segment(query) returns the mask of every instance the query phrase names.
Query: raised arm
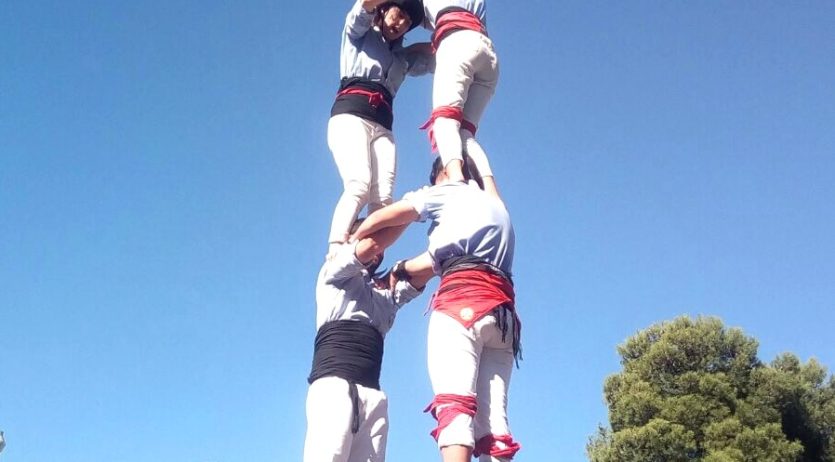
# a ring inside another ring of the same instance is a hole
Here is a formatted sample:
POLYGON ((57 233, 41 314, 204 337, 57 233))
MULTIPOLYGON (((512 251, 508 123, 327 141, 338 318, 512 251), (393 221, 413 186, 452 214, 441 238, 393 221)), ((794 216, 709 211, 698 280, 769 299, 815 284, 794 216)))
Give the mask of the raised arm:
POLYGON ((355 254, 358 260, 364 264, 367 263, 394 243, 404 231, 408 225, 404 224, 399 226, 394 226, 383 228, 361 239, 357 244, 355 248, 355 254))
POLYGON ((467 154, 472 160, 478 170, 479 175, 481 176, 484 187, 484 191, 498 199, 501 200, 496 181, 485 152, 477 144, 469 141, 475 139, 468 132, 464 131, 469 136, 465 136, 465 144, 467 148, 467 154))
POLYGON ((387 0, 357 0, 354 6, 349 12, 346 18, 345 29, 345 33, 349 38, 354 39, 362 38, 373 24, 374 17, 377 7, 387 0))
POLYGON ((336 253, 334 257, 326 260, 326 282, 331 283, 335 281, 342 280, 356 276, 376 257, 380 254, 397 239, 407 226, 397 227, 388 227, 370 235, 352 245, 348 244, 343 245, 351 249, 345 248, 336 253))
POLYGON ((401 200, 395 203, 378 210, 373 213, 364 220, 355 233, 351 236, 351 240, 360 240, 383 228, 406 226, 419 218, 419 214, 409 202, 401 200))
POLYGON ((382 4, 390 0, 362 0, 362 4, 363 8, 366 12, 371 13, 375 12, 376 8, 382 4))

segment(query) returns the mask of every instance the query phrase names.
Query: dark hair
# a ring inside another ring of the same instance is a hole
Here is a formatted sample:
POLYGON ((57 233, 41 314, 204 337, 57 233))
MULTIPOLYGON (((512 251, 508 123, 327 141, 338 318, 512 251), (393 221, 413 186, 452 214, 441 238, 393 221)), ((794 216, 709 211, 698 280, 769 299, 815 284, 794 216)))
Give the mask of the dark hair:
POLYGON ((440 156, 437 156, 434 161, 432 165, 430 173, 429 180, 430 185, 435 185, 437 177, 443 169, 442 160, 440 156))
POLYGON ((408 31, 412 30, 423 23, 424 19, 424 8, 421 0, 391 0, 384 3, 378 7, 378 12, 383 14, 392 6, 397 6, 410 18, 411 23, 408 31))
POLYGON ((367 271, 372 277, 376 278, 380 278, 387 271, 377 272, 383 261, 384 256, 384 252, 381 252, 376 262, 370 263, 365 266, 367 271))
POLYGON ((359 217, 355 219, 355 220, 352 224, 349 230, 349 233, 352 234, 356 232, 359 227, 366 218, 367 217, 359 217))
MULTIPOLYGON (((464 164, 462 171, 465 181, 474 180, 478 185, 480 189, 484 189, 482 178, 473 160, 466 152, 462 152, 464 164)), ((430 185, 435 185, 438 176, 444 169, 441 158, 439 155, 433 163, 429 179, 430 185)))

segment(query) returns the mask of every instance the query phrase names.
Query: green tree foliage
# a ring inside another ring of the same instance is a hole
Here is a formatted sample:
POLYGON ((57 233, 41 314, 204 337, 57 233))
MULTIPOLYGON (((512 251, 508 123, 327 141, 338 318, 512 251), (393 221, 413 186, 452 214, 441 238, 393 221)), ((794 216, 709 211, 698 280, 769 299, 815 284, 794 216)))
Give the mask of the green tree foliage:
POLYGON ((813 359, 804 365, 792 354, 781 355, 770 364, 763 364, 757 357, 758 343, 738 329, 725 328, 719 318, 681 318, 655 325, 635 335, 618 347, 624 371, 606 378, 603 392, 609 409, 610 428, 600 427, 586 447, 591 462, 835 462, 835 378, 827 376, 827 370, 813 359))

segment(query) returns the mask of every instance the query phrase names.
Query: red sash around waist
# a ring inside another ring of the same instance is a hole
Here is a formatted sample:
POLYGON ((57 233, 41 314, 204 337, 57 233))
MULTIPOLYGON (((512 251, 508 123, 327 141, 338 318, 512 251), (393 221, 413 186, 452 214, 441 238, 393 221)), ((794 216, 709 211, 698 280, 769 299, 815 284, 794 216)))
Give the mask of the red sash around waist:
POLYGON ((477 321, 497 307, 503 304, 509 304, 512 308, 515 298, 513 286, 507 279, 496 274, 481 270, 459 270, 451 273, 443 277, 439 288, 433 297, 430 305, 432 309, 448 315, 459 321, 464 327, 469 328, 477 321))
POLYGON ((382 104, 391 110, 391 107, 385 97, 381 92, 376 92, 354 87, 348 87, 338 92, 336 96, 347 95, 361 95, 369 97, 369 103, 372 107, 377 108, 382 104))
POLYGON ((452 32, 463 29, 475 31, 487 35, 486 28, 477 16, 468 11, 450 11, 442 15, 438 20, 432 38, 433 49, 437 50, 440 43, 446 36, 452 32))

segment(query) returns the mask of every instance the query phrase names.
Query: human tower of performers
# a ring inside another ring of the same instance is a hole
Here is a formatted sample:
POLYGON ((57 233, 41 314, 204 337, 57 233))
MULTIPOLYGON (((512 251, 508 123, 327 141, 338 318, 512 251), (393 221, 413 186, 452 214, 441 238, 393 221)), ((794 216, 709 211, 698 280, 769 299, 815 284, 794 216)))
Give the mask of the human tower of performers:
POLYGON ((511 372, 520 354, 520 322, 515 306, 511 273, 514 250, 514 232, 484 151, 475 138, 477 126, 498 82, 498 60, 486 27, 486 0, 357 0, 346 16, 340 58, 341 81, 328 124, 328 144, 345 187, 334 211, 327 255, 316 282, 317 331, 306 406, 307 425, 304 462, 384 462, 388 428, 387 397, 379 387, 384 339, 400 307, 419 295, 431 277, 440 276, 440 286, 432 297, 427 338, 428 370, 435 397, 426 409, 437 421, 434 436, 443 462, 465 462, 476 456, 481 461, 510 461, 520 448, 509 430, 506 409, 511 372), (432 113, 426 125, 433 150, 439 152, 430 172, 430 184, 392 202, 396 157, 392 128, 394 96, 406 76, 434 73, 432 113), (385 251, 413 221, 430 221, 427 250, 415 257, 397 261, 388 272, 378 271, 385 251), (432 41, 403 47, 403 35, 421 24, 432 32, 432 41), (358 220, 360 210, 367 207, 368 217, 358 220))

